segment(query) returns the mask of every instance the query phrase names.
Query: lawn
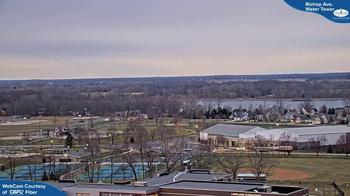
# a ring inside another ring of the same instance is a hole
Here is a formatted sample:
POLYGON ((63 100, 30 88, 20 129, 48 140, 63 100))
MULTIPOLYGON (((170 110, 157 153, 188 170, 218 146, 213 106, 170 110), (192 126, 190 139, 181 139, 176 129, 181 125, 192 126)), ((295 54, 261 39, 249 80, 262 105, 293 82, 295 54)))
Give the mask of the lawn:
POLYGON ((276 158, 276 167, 280 168, 300 170, 306 172, 311 176, 308 180, 326 181, 330 181, 334 180, 341 182, 350 182, 350 159, 332 158, 276 158))
MULTIPOLYGON (((284 170, 289 172, 291 176, 283 176, 284 179, 276 179, 276 174, 272 174, 272 176, 268 177, 268 181, 272 184, 290 184, 292 185, 309 187, 310 193, 317 195, 321 192, 315 192, 315 188, 319 191, 324 191, 325 195, 331 195, 335 192, 333 186, 329 185, 333 180, 345 191, 346 195, 350 195, 350 158, 340 157, 318 157, 312 156, 308 157, 304 156, 305 157, 276 157, 272 158, 275 164, 273 171, 282 171, 284 170), (305 173, 304 178, 292 179, 292 176, 305 173), (289 180, 284 180, 290 178, 289 180)), ((212 168, 217 172, 223 172, 223 170, 217 163, 213 163, 212 168)), ((243 172, 249 171, 247 162, 244 166, 243 172)))

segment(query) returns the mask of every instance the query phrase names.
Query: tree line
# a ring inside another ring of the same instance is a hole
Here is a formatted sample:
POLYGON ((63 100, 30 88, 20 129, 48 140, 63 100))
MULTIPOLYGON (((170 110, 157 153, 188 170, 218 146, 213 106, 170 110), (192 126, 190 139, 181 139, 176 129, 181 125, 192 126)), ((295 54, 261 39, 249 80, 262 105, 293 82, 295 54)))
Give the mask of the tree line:
POLYGON ((43 110, 43 115, 69 115, 73 113, 84 113, 84 108, 88 108, 91 113, 95 115, 109 115, 116 111, 120 111, 139 110, 145 113, 155 112, 172 114, 178 112, 184 101, 190 100, 213 99, 256 98, 271 98, 275 99, 292 98, 299 99, 322 98, 350 98, 350 80, 316 80, 294 81, 266 80, 257 81, 205 80, 186 78, 178 79, 156 78, 146 80, 115 80, 111 79, 82 81, 78 80, 38 81, 34 82, 22 81, 16 81, 0 82, 0 108, 3 114, 12 115, 36 115, 43 110))

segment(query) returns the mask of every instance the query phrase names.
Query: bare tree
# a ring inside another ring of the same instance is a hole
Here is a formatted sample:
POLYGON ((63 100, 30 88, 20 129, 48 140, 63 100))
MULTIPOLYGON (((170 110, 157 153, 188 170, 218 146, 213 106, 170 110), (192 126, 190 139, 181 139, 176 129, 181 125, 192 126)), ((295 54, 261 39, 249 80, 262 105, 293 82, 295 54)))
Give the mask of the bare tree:
POLYGON ((164 164, 165 162, 167 172, 171 172, 181 161, 183 157, 183 146, 181 145, 181 141, 175 138, 176 139, 163 138, 165 139, 161 140, 161 155, 160 155, 163 160, 164 164))
POLYGON ((89 181, 90 183, 94 182, 94 178, 96 170, 96 165, 98 164, 97 160, 97 156, 100 151, 99 133, 96 130, 92 129, 88 129, 85 131, 88 131, 87 138, 83 138, 85 139, 86 147, 85 147, 88 154, 87 158, 89 159, 85 161, 85 165, 88 175, 89 181))
POLYGON ((147 143, 144 149, 144 156, 147 164, 148 172, 149 176, 152 176, 155 169, 155 167, 154 163, 156 162, 156 157, 157 159, 158 154, 154 149, 153 143, 147 143))
POLYGON ((285 105, 284 107, 285 104, 282 99, 278 99, 276 102, 276 108, 279 113, 279 114, 284 115, 285 105))
POLYGON ((315 142, 317 143, 315 145, 317 156, 319 155, 319 151, 323 148, 322 147, 326 145, 327 139, 325 135, 321 135, 323 136, 319 136, 317 137, 315 142))
POLYGON ((135 182, 136 181, 138 180, 138 176, 136 170, 137 164, 137 160, 138 154, 135 152, 131 150, 123 153, 121 153, 122 160, 123 159, 125 161, 131 170, 133 174, 135 182))
POLYGON ((14 180, 14 178, 16 170, 17 158, 14 156, 9 156, 8 158, 9 162, 10 172, 10 179, 13 180, 14 180))
POLYGON ((278 144, 283 146, 286 145, 290 145, 291 140, 292 138, 291 134, 287 132, 284 132, 280 135, 279 140, 280 144, 278 144))
POLYGON ((347 153, 346 154, 346 156, 348 156, 350 149, 350 144, 347 143, 347 140, 346 135, 341 135, 336 142, 336 148, 337 152, 347 153))
POLYGON ((259 147, 265 147, 267 146, 267 142, 265 138, 263 136, 259 135, 257 135, 254 141, 254 145, 253 147, 257 149, 259 149, 259 147))
POLYGON ((221 157, 218 158, 218 162, 225 171, 233 175, 233 178, 236 182, 237 180, 237 176, 239 169, 241 169, 245 163, 246 160, 242 153, 238 152, 233 152, 235 153, 226 154, 221 157))
POLYGON ((249 165, 253 174, 256 176, 256 180, 259 181, 262 175, 263 174, 268 175, 274 165, 274 164, 273 160, 270 159, 268 155, 267 155, 256 153, 248 155, 248 159, 249 165))
POLYGON ((169 145, 164 148, 162 155, 164 159, 165 165, 166 163, 166 168, 167 172, 171 172, 175 167, 175 166, 179 164, 183 158, 183 150, 181 146, 177 141, 176 144, 172 145, 169 145))
POLYGON ((311 113, 311 109, 312 110, 314 106, 312 102, 313 101, 307 100, 306 100, 302 103, 301 103, 299 107, 301 111, 305 114, 307 114, 311 113))
POLYGON ((143 126, 141 124, 137 124, 135 127, 135 131, 136 131, 134 139, 135 143, 134 144, 135 147, 138 151, 140 156, 142 168, 142 172, 143 176, 141 177, 144 177, 145 171, 145 154, 146 148, 149 138, 149 133, 147 129, 143 126))
POLYGON ((346 107, 350 108, 350 97, 345 98, 343 100, 345 108, 346 107))
POLYGON ((326 112, 327 114, 328 109, 326 105, 322 105, 319 109, 319 113, 325 114, 326 112))
POLYGON ((315 138, 311 137, 313 138, 308 138, 308 148, 309 152, 310 150, 315 148, 316 145, 317 147, 317 143, 314 141, 316 141, 315 138))
POLYGON ((192 160, 194 160, 195 167, 198 169, 208 169, 210 165, 210 162, 213 160, 211 156, 212 154, 212 148, 210 145, 206 144, 200 144, 191 152, 192 156, 192 160))

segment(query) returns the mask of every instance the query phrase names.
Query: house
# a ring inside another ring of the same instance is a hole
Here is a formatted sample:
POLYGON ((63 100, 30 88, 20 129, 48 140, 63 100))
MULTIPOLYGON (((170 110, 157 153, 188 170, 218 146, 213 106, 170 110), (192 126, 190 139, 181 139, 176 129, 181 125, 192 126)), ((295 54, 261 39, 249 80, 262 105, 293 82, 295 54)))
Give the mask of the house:
POLYGON ((307 115, 303 114, 299 114, 295 116, 295 118, 294 122, 298 124, 311 123, 313 122, 311 120, 307 115))
POLYGON ((249 116, 248 112, 234 112, 231 117, 234 121, 245 121, 249 120, 249 116))
POLYGON ((284 116, 283 118, 282 116, 281 122, 287 123, 292 122, 294 122, 296 114, 297 116, 298 114, 299 113, 295 112, 288 111, 284 116))
POLYGON ((322 120, 320 116, 318 115, 313 115, 313 117, 312 115, 310 119, 312 123, 312 124, 317 125, 318 125, 322 124, 322 120))
POLYGON ((264 117, 263 114, 258 114, 256 115, 254 120, 260 122, 264 121, 264 117))

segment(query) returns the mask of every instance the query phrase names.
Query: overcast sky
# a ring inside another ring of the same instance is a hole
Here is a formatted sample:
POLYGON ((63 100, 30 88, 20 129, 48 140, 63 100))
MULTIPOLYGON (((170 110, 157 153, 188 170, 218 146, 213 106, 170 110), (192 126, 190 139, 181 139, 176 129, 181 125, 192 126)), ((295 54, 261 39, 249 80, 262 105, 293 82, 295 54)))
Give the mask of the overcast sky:
POLYGON ((281 0, 134 0, 97 0, 93 1, 83 0, 0 0, 0 79, 88 78, 105 77, 165 76, 230 74, 253 74, 319 72, 337 72, 350 71, 350 25, 333 23, 318 15, 295 10, 281 0))

